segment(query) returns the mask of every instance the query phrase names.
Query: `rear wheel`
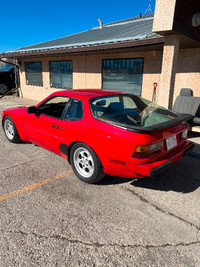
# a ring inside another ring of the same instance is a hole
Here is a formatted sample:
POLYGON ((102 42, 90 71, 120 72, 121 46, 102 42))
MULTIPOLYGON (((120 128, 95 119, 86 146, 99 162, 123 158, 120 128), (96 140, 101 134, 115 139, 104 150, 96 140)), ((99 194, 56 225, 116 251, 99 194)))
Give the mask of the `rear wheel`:
POLYGON ((6 84, 0 84, 0 94, 6 94, 4 93, 8 92, 8 88, 6 84))
POLYGON ((3 126, 4 132, 8 140, 13 143, 17 143, 21 141, 20 137, 19 136, 18 132, 14 123, 12 119, 8 116, 6 116, 3 121, 3 126))
POLYGON ((78 178, 87 183, 95 183, 100 180, 106 175, 103 171, 102 165, 98 157, 92 148, 83 143, 77 143, 72 147, 70 155, 70 160, 73 170, 77 176, 78 178))

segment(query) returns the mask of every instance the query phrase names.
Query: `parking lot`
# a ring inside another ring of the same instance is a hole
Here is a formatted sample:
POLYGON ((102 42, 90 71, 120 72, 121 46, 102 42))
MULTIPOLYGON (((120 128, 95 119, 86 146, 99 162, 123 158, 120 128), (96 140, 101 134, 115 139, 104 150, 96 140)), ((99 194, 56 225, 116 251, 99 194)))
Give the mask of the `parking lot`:
MULTIPOLYGON (((62 158, 35 145, 28 143, 13 144, 8 142, 1 127, 0 132, 0 245, 0 266, 87 266, 200 266, 200 133, 190 133, 189 138, 196 144, 194 153, 180 160, 164 173, 157 178, 140 180, 107 176, 96 185, 86 184, 78 180, 72 171, 70 165, 62 158)), ((36 102, 19 98, 8 96, 0 100, 0 112, 5 108, 23 105, 30 105, 36 102)))

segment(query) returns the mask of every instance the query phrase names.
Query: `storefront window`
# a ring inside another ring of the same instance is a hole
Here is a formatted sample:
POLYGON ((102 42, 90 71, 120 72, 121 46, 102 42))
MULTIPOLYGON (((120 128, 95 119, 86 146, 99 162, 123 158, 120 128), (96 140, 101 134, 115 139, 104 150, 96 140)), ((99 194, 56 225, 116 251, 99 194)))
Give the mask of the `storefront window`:
POLYGON ((72 61, 52 61, 48 64, 50 64, 50 86, 52 87, 61 88, 72 89, 72 61))
POLYGON ((103 60, 103 75, 102 88, 107 89, 111 89, 119 91, 129 92, 129 93, 137 95, 141 95, 142 80, 143 74, 143 68, 144 60, 142 59, 106 59, 108 60, 103 60))
POLYGON ((42 63, 40 62, 25 62, 25 68, 26 80, 26 84, 29 85, 43 86, 42 71, 42 63))

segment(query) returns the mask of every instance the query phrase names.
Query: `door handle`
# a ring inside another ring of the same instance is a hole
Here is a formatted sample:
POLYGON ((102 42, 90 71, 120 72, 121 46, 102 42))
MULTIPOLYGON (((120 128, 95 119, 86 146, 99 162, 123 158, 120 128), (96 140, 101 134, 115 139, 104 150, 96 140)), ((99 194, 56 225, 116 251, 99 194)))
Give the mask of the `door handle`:
POLYGON ((50 126, 57 129, 59 129, 59 126, 57 126, 53 124, 50 126))

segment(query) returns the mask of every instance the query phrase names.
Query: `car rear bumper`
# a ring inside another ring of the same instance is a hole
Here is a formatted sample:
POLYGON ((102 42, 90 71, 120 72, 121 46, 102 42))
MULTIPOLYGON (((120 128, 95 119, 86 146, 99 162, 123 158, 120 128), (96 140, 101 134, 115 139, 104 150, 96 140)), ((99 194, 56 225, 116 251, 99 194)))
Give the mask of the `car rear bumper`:
POLYGON ((162 173, 168 169, 172 164, 172 160, 170 160, 161 165, 152 169, 151 170, 149 176, 150 177, 154 177, 162 173))
POLYGON ((145 164, 143 165, 131 166, 136 164, 129 164, 128 168, 132 169, 132 171, 137 172, 135 173, 144 177, 148 176, 152 177, 156 176, 160 174, 170 167, 172 164, 184 156, 185 156, 190 153, 191 153, 194 147, 194 144, 190 142, 186 142, 184 145, 175 150, 173 150, 165 156, 162 158, 158 160, 151 163, 145 164))
MULTIPOLYGON (((170 160, 165 163, 155 168, 151 169, 149 176, 152 177, 154 177, 160 174, 169 168, 172 164, 173 163, 172 160, 170 160)), ((184 151, 181 157, 183 157, 187 155, 192 152, 194 148, 194 144, 191 143, 191 146, 184 151)))
POLYGON ((118 169, 110 168, 106 168, 105 171, 108 174, 112 175, 128 177, 139 178, 150 177, 154 177, 162 173, 168 169, 172 164, 184 156, 192 152, 193 148, 194 148, 194 144, 188 141, 183 145, 177 149, 172 151, 160 159, 157 160, 146 164, 142 164, 128 163, 127 168, 122 170, 118 169))

